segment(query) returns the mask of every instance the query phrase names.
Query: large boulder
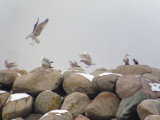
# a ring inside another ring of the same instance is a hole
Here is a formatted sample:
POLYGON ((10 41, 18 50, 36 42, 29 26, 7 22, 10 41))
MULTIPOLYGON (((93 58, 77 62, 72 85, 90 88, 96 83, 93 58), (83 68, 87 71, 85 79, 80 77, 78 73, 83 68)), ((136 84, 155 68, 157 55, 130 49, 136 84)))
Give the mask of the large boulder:
POLYGON ((0 70, 0 83, 4 85, 11 86, 12 86, 15 80, 19 75, 18 73, 12 70, 0 70))
POLYGON ((84 70, 81 68, 72 68, 65 70, 61 73, 63 77, 64 78, 68 76, 73 73, 84 73, 84 70))
POLYGON ((75 92, 71 94, 66 97, 62 105, 61 109, 64 109, 69 111, 74 117, 82 114, 86 111, 86 107, 90 104, 90 100, 88 96, 85 94, 83 93, 75 92))
POLYGON ((82 115, 79 115, 78 118, 77 116, 75 120, 90 120, 90 119, 82 115))
POLYGON ((142 75, 146 73, 152 73, 152 69, 148 66, 144 65, 120 65, 122 66, 118 66, 114 72, 125 75, 131 74, 142 75))
POLYGON ((107 72, 109 71, 105 68, 99 68, 94 71, 90 73, 90 74, 94 76, 99 76, 97 75, 101 74, 105 72, 107 72))
POLYGON ((109 92, 103 92, 99 94, 89 105, 86 109, 85 115, 92 120, 103 120, 107 119, 106 120, 114 118, 117 112, 119 105, 120 101, 118 97, 113 93, 109 92))
POLYGON ((143 120, 160 120, 160 115, 150 115, 148 116, 143 120))
POLYGON ((2 111, 3 107, 6 103, 9 97, 10 97, 10 93, 6 91, 0 90, 0 118, 0 120, 2 116, 1 115, 2 115, 2 111))
POLYGON ((26 120, 38 120, 44 115, 40 114, 32 114, 28 115, 25 119, 26 120))
POLYGON ((73 120, 73 116, 71 115, 69 111, 65 110, 61 110, 63 109, 59 110, 53 110, 49 112, 48 112, 39 119, 40 120, 73 120))
POLYGON ((11 94, 10 97, 7 102, 3 108, 2 115, 3 120, 10 120, 14 118, 21 117, 23 117, 27 115, 32 111, 33 99, 31 96, 25 93, 18 93, 14 94, 11 94))
POLYGON ((159 81, 152 79, 147 78, 142 76, 141 78, 140 76, 140 81, 142 86, 141 91, 144 91, 142 92, 146 93, 146 95, 150 98, 154 99, 160 97, 160 81, 159 81))
POLYGON ((154 75, 158 77, 160 81, 160 69, 156 68, 152 68, 152 75, 154 75))
POLYGON ((36 113, 44 114, 50 111, 55 109, 59 109, 61 105, 61 101, 62 101, 60 96, 57 94, 49 90, 48 90, 41 92, 36 98, 34 106, 34 109, 36 113))
POLYGON ((37 69, 27 74, 21 76, 16 79, 13 86, 13 91, 16 92, 25 92, 30 94, 34 96, 39 94, 41 92, 45 90, 56 90, 59 86, 62 80, 62 77, 59 71, 57 70, 42 68, 38 69, 37 69))
POLYGON ((106 73, 102 73, 95 77, 93 79, 92 83, 95 88, 99 91, 112 91, 112 93, 115 89, 116 82, 121 75, 112 73, 110 73, 104 72, 106 73))
POLYGON ((142 88, 140 80, 140 76, 136 75, 126 75, 119 77, 119 78, 116 83, 116 92, 121 99, 132 96, 133 95, 140 89, 142 88))
POLYGON ((66 93, 69 94, 73 93, 74 92, 79 92, 84 93, 90 95, 95 94, 96 92, 96 91, 92 84, 92 79, 95 77, 89 74, 81 73, 74 73, 70 75, 65 78, 63 82, 63 87, 66 93))
POLYGON ((159 110, 160 106, 160 102, 156 100, 150 99, 146 100, 145 100, 138 105, 137 110, 139 116, 141 120, 143 120, 149 115, 160 115, 160 108, 159 110))
POLYGON ((160 78, 158 76, 148 73, 144 74, 141 76, 151 79, 158 80, 159 82, 160 78))
POLYGON ((139 118, 137 114, 136 109, 139 103, 140 104, 143 100, 148 99, 147 95, 144 93, 140 91, 139 91, 137 92, 132 96, 127 98, 122 99, 119 106, 116 116, 117 116, 118 120, 139 120, 139 118))

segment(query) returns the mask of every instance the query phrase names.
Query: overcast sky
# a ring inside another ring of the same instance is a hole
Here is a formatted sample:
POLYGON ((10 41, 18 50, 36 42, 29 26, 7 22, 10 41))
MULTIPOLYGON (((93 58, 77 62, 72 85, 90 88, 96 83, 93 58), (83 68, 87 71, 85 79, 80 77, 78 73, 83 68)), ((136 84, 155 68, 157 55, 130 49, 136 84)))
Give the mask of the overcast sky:
POLYGON ((53 66, 63 71, 69 67, 68 60, 76 60, 86 71, 90 72, 98 68, 105 67, 103 68, 110 69, 115 68, 120 65, 124 64, 122 60, 125 54, 128 52, 130 60, 130 64, 133 64, 132 57, 138 60, 140 64, 145 64, 153 67, 160 68, 160 0, 0 0, 0 69, 5 69, 4 62, 6 58, 10 62, 17 62, 19 68, 29 71, 37 67, 41 66, 41 62, 42 56, 52 59, 54 61, 53 66), (31 39, 25 40, 26 36, 32 32, 34 24, 35 24, 39 16, 39 22, 45 21, 44 20, 49 17, 49 21, 39 37, 41 43, 30 46, 31 39), (88 52, 96 66, 92 66, 87 69, 83 63, 79 63, 80 59, 78 55, 83 52, 88 52))

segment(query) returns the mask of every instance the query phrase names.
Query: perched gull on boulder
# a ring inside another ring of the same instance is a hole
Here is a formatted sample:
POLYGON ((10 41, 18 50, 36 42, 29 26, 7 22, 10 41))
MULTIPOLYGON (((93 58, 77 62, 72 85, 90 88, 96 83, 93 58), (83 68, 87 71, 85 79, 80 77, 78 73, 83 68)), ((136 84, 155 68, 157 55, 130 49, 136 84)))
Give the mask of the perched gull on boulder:
POLYGON ((139 64, 137 60, 133 59, 134 64, 137 65, 139 64))
POLYGON ((125 65, 129 65, 129 60, 128 56, 129 56, 127 53, 123 59, 123 63, 124 61, 125 65))
POLYGON ((48 22, 49 21, 48 18, 44 21, 42 23, 38 24, 39 20, 39 17, 38 19, 35 25, 34 24, 34 28, 32 32, 32 33, 27 36, 26 39, 30 38, 28 37, 32 38, 32 42, 29 44, 31 45, 35 44, 33 42, 35 41, 38 45, 40 42, 40 40, 38 40, 37 36, 39 36, 44 28, 48 22))
POLYGON ((92 63, 92 60, 90 56, 87 52, 85 52, 79 55, 81 57, 81 61, 79 62, 82 62, 86 64, 87 66, 88 64, 87 68, 88 67, 92 65, 97 65, 94 63, 92 63))
POLYGON ((54 62, 50 60, 44 57, 43 56, 42 63, 42 67, 47 68, 54 68, 52 67, 51 67, 51 63, 52 63, 54 62))
POLYGON ((76 67, 80 67, 75 60, 71 61, 67 61, 71 64, 69 65, 73 68, 76 67))
POLYGON ((17 62, 11 63, 9 63, 7 59, 5 61, 5 67, 9 69, 10 69, 17 66, 15 63, 17 62))

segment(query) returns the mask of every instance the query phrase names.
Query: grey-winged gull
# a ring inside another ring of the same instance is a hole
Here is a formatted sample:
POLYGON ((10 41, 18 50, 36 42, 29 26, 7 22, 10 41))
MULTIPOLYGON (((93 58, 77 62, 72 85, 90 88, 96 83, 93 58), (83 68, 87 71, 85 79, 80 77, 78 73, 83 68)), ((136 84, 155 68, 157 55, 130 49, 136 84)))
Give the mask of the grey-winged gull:
POLYGON ((9 69, 16 67, 18 65, 14 64, 17 62, 12 63, 11 61, 9 64, 8 59, 6 59, 5 62, 5 67, 9 69))
POLYGON ((76 67, 80 67, 75 60, 71 61, 67 61, 71 64, 69 65, 73 68, 76 67))
POLYGON ((83 53, 79 55, 81 57, 81 61, 79 62, 82 62, 86 64, 87 66, 85 67, 88 67, 92 65, 96 65, 96 64, 92 62, 92 60, 90 56, 87 52, 83 52, 83 53))
POLYGON ((133 59, 134 64, 137 65, 139 64, 137 60, 135 59, 133 59))
POLYGON ((129 65, 129 60, 128 56, 129 56, 127 53, 123 59, 123 63, 124 61, 125 65, 129 65))
POLYGON ((30 38, 28 37, 32 38, 32 42, 29 44, 32 45, 34 44, 34 40, 38 45, 40 42, 40 40, 38 40, 37 36, 39 36, 44 28, 48 22, 49 21, 48 18, 44 21, 42 23, 38 24, 39 20, 39 17, 38 19, 35 25, 34 24, 34 28, 32 32, 32 33, 27 36, 26 39, 30 38))
POLYGON ((45 57, 43 57, 42 62, 42 66, 45 66, 45 68, 52 68, 54 67, 51 67, 51 63, 52 63, 54 62, 45 57))

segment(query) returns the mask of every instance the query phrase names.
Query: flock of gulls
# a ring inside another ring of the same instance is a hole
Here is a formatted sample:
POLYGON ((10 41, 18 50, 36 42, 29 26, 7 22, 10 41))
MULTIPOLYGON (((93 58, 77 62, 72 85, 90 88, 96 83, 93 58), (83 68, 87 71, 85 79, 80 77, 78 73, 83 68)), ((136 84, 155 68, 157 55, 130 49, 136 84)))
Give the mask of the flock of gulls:
MULTIPOLYGON (((43 29, 44 29, 47 24, 49 20, 48 18, 39 24, 38 25, 39 21, 39 17, 36 23, 35 23, 33 31, 26 37, 26 39, 31 38, 32 40, 30 44, 30 45, 34 45, 34 43, 35 43, 39 44, 40 42, 41 41, 37 38, 41 33, 43 29)), ((81 58, 80 62, 84 62, 82 63, 86 64, 86 66, 87 68, 93 65, 97 65, 96 64, 92 62, 92 60, 90 56, 87 52, 83 52, 82 54, 79 54, 80 59, 81 58)), ((52 65, 50 64, 54 62, 45 57, 43 57, 42 62, 42 67, 45 68, 54 68, 51 66, 52 65)), ((14 68, 17 66, 15 62, 8 62, 8 60, 5 60, 5 67, 9 69, 14 68)), ((71 68, 80 67, 82 67, 74 60, 72 61, 68 61, 70 65, 71 68)), ((123 63, 124 61, 125 65, 129 65, 129 60, 128 56, 129 56, 127 53, 123 59, 123 63)), ((137 65, 139 64, 137 60, 133 59, 134 64, 137 65)))

